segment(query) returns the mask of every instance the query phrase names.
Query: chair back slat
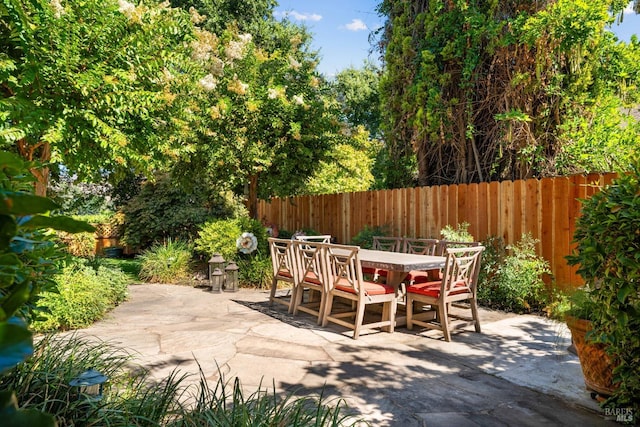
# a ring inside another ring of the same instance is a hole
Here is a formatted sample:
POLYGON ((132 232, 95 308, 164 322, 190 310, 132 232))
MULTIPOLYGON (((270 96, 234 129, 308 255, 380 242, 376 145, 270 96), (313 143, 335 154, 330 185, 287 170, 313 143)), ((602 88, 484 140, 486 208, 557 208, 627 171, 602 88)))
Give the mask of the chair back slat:
POLYGON ((437 239, 415 238, 405 238, 404 240, 403 253, 426 255, 435 255, 437 250, 439 241, 437 239))
POLYGON ((442 283, 442 287, 441 294, 445 297, 451 293, 459 293, 465 291, 475 294, 480 263, 481 255, 484 249, 483 245, 463 248, 450 248, 446 249, 447 257, 442 283))
POLYGON ((458 241, 442 240, 438 240, 438 246, 435 251, 434 255, 443 256, 447 256, 447 249, 452 248, 462 248, 477 247, 482 244, 479 242, 468 242, 458 241))
POLYGON ((309 242, 326 243, 330 243, 331 241, 331 235, 313 235, 309 236, 303 235, 298 235, 294 236, 294 240, 309 242))
POLYGON ((362 275, 362 271, 358 254, 360 248, 356 246, 344 245, 326 245, 327 254, 327 258, 329 265, 328 273, 331 288, 339 287, 341 289, 352 289, 354 294, 362 294, 364 290, 361 285, 363 280, 362 275))
POLYGON ((295 281, 297 278, 296 260, 293 246, 295 241, 288 239, 268 238, 274 278, 291 278, 295 281))
POLYGON ((299 277, 301 282, 318 280, 321 284, 327 285, 328 281, 325 244, 316 242, 296 242, 295 246, 297 254, 297 259, 299 267, 299 277))
POLYGON ((398 252, 402 251, 403 242, 403 238, 399 237, 375 236, 374 235, 372 245, 372 249, 377 250, 393 252, 398 252))

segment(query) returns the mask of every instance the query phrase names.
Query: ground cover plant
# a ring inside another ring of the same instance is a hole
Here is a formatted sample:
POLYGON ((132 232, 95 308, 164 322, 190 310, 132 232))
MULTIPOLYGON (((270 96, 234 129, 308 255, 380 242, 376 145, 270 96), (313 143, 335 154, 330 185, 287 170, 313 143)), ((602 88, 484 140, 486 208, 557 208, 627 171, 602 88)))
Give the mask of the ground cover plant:
POLYGON ((175 241, 171 239, 161 244, 155 244, 149 249, 143 252, 138 258, 140 262, 140 268, 139 275, 140 279, 148 282, 163 283, 178 283, 186 280, 191 276, 192 253, 192 246, 181 241, 175 241))
POLYGON ((201 371, 199 382, 177 371, 161 381, 153 380, 145 369, 132 367, 132 357, 124 350, 94 339, 59 335, 45 335, 35 346, 33 357, 10 371, 0 379, 0 390, 13 389, 25 408, 34 408, 53 415, 60 426, 84 425, 117 426, 159 426, 184 427, 209 425, 216 426, 342 426, 355 424, 355 419, 346 414, 346 407, 342 401, 329 401, 320 396, 295 397, 290 394, 282 396, 263 388, 251 394, 244 392, 237 377, 230 383, 222 376, 212 389, 201 371), (108 377, 102 399, 90 402, 82 400, 68 383, 85 369, 95 369, 108 377))
POLYGON ((128 286, 131 281, 130 277, 119 269, 102 266, 95 268, 85 260, 76 260, 61 271, 54 279, 56 283, 55 290, 48 290, 41 293, 37 305, 38 311, 30 327, 35 331, 40 332, 83 328, 102 318, 108 311, 126 299, 128 286))
POLYGON ((501 239, 491 238, 487 240, 482 260, 482 270, 479 277, 478 298, 480 303, 489 307, 520 313, 544 310, 552 298, 543 279, 545 275, 551 274, 548 262, 537 255, 535 251, 535 245, 539 242, 526 232, 517 243, 505 247, 501 239))

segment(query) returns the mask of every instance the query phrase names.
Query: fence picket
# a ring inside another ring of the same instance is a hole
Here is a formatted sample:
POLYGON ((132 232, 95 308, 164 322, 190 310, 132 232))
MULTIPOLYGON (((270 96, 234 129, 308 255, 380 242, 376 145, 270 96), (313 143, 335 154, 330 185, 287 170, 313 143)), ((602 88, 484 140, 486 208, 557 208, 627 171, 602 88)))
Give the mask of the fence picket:
POLYGON ((353 237, 367 225, 371 227, 387 225, 391 234, 421 237, 440 237, 440 230, 447 225, 454 226, 465 221, 470 223, 470 230, 477 240, 482 240, 491 235, 502 236, 507 244, 512 244, 519 240, 522 233, 528 232, 541 241, 536 250, 550 263, 557 284, 562 287, 578 286, 583 282, 566 263, 565 257, 573 248, 572 239, 581 204, 577 199, 589 197, 599 191, 602 185, 610 184, 617 174, 592 175, 483 183, 478 184, 423 187, 328 195, 275 198, 268 201, 260 201, 258 207, 259 217, 276 224, 282 229, 293 231, 299 228, 309 228, 335 236, 342 243, 350 243, 353 237))

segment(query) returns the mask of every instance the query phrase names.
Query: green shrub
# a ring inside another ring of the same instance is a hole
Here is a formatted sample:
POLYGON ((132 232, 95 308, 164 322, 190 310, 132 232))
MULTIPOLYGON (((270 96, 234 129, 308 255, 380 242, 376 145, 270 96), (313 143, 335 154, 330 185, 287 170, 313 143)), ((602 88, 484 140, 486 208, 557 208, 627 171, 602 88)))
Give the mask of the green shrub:
POLYGON ((489 236, 481 243, 485 248, 482 254, 481 263, 481 268, 478 281, 480 286, 484 286, 484 284, 493 282, 493 281, 499 270, 500 266, 504 264, 507 253, 507 249, 504 240, 501 236, 489 236))
POLYGON ((261 289, 266 289, 270 287, 273 276, 272 263, 270 255, 261 253, 254 256, 241 256, 237 261, 239 269, 239 281, 242 286, 253 287, 261 289))
POLYGON ((455 229, 451 225, 446 225, 441 231, 442 239, 451 241, 462 242, 473 242, 474 238, 468 231, 469 223, 465 222, 458 224, 455 229))
POLYGON ((122 208, 125 217, 123 243, 135 249, 145 249, 156 243, 162 242, 169 239, 187 241, 193 241, 197 235, 201 225, 211 218, 226 218, 245 211, 240 202, 227 195, 218 194, 202 184, 195 184, 189 187, 183 186, 169 175, 164 175, 157 178, 156 182, 147 182, 142 185, 141 191, 125 204, 122 208))
POLYGON ((288 230, 283 229, 279 229, 277 238, 284 239, 291 239, 293 236, 294 232, 292 232, 288 230))
POLYGON ((235 218, 212 220, 203 225, 199 232, 198 237, 195 241, 195 249, 206 256, 210 256, 215 253, 219 253, 228 261, 232 260, 237 261, 240 256, 237 245, 237 239, 245 232, 251 233, 256 237, 258 244, 256 254, 268 254, 268 244, 266 230, 263 224, 259 221, 244 216, 235 218))
POLYGON ((630 171, 616 179, 613 183, 583 202, 582 213, 577 222, 574 240, 577 244, 574 253, 568 257, 569 264, 578 266, 578 272, 589 287, 589 298, 593 303, 590 316, 594 330, 591 337, 604 344, 607 352, 617 366, 614 371, 614 381, 620 385, 606 405, 619 408, 631 407, 636 414, 640 413, 640 371, 639 367, 640 344, 640 252, 640 163, 636 163, 630 171))
POLYGON ((373 245, 373 236, 389 236, 390 234, 389 226, 385 225, 372 227, 365 225, 364 228, 353 237, 351 243, 353 245, 359 246, 365 249, 371 249, 373 245))
POLYGON ((41 311, 39 317, 34 320, 31 326, 37 332, 83 328, 102 318, 107 311, 126 299, 128 285, 131 279, 120 270, 103 267, 94 269, 85 263, 80 262, 64 268, 61 274, 56 277, 57 291, 44 291, 38 303, 38 307, 41 311))
POLYGON ((260 387, 257 392, 246 395, 237 378, 228 383, 222 374, 213 389, 201 371, 199 383, 187 382, 188 376, 175 371, 161 382, 153 381, 148 372, 143 368, 131 370, 131 357, 127 352, 106 343, 76 336, 66 337, 50 335, 42 338, 35 346, 34 356, 11 370, 0 379, 0 391, 14 389, 25 410, 35 408, 52 414, 60 426, 166 426, 170 427, 211 426, 333 426, 361 425, 358 421, 342 413, 345 406, 342 400, 327 402, 321 395, 298 397, 291 394, 281 396, 260 387), (87 402, 78 398, 68 384, 75 376, 88 369, 95 369, 109 378, 100 401, 87 402))
POLYGON ((141 280, 149 282, 162 283, 177 283, 189 278, 191 265, 192 251, 191 247, 184 242, 169 240, 162 244, 155 244, 149 249, 145 251, 139 256, 140 264, 140 269, 139 276, 141 280))
POLYGON ((509 254, 503 258, 499 252, 501 243, 494 241, 495 255, 490 255, 483 269, 482 281, 479 278, 478 295, 480 303, 486 306, 517 312, 529 312, 543 309, 547 303, 549 298, 543 278, 544 274, 552 274, 547 261, 537 256, 535 249, 537 242, 530 234, 523 234, 518 243, 505 247, 509 254))

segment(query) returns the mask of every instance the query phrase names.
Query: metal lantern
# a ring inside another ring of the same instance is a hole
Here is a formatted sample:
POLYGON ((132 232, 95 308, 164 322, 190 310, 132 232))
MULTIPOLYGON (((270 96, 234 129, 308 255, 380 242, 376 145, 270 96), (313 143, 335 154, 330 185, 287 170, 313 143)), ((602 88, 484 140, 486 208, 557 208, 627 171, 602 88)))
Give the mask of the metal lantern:
POLYGON ((78 398, 83 398, 87 401, 98 401, 102 399, 103 393, 103 385, 109 378, 100 372, 93 369, 90 369, 83 372, 69 382, 69 385, 77 390, 78 398))
POLYGON ((228 292, 237 292, 239 288, 238 277, 238 272, 239 268, 235 262, 230 262, 225 269, 225 277, 226 275, 224 290, 228 292))
POLYGON ((211 274, 216 268, 220 270, 224 270, 226 261, 225 260, 219 253, 214 253, 211 258, 208 262, 209 266, 209 272, 210 276, 211 274))
POLYGON ((210 288, 211 292, 215 292, 218 293, 222 292, 223 287, 225 278, 224 279, 224 274, 219 268, 215 268, 211 273, 210 278, 210 288))

